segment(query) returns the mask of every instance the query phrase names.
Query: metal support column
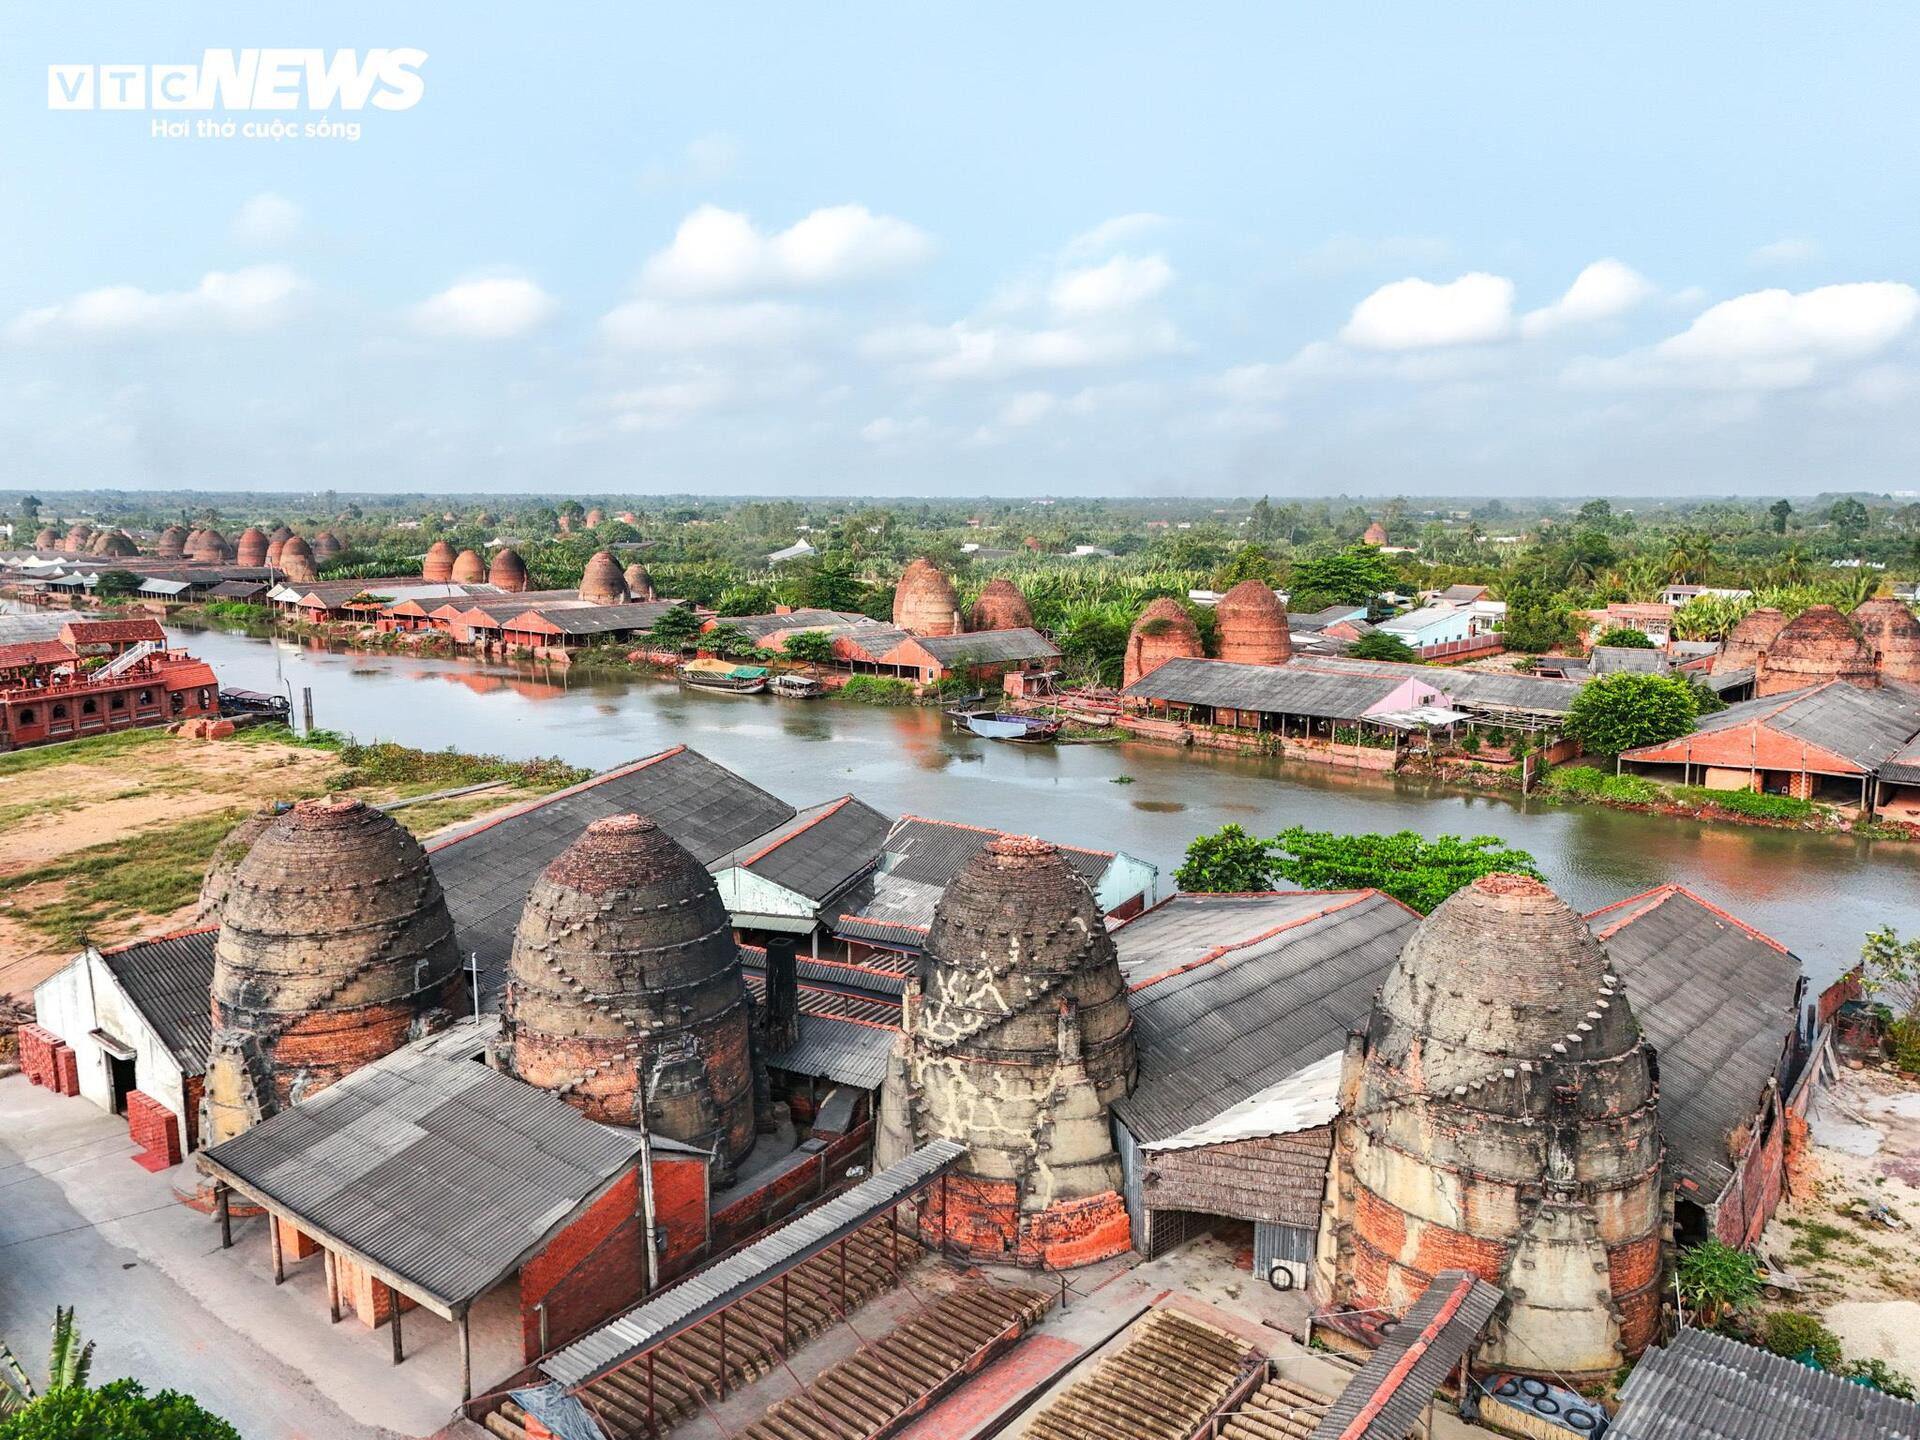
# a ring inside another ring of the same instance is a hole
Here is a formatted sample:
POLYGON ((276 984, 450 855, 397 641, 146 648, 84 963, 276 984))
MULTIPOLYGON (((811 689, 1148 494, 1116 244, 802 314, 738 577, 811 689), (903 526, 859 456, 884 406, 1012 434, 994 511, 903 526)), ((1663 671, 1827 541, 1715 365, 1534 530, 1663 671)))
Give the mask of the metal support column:
POLYGON ((655 1372, 656 1352, 654 1348, 647 1351, 647 1415, 649 1436, 654 1434, 657 1428, 656 1413, 656 1393, 655 1372))
POLYGON ((401 1318, 400 1294, 389 1284, 387 1288, 389 1301, 392 1350, 392 1364, 397 1365, 402 1363, 404 1357, 401 1318))
POLYGON ((230 1249, 232 1245, 230 1189, 225 1183, 219 1183, 215 1186, 217 1210, 221 1236, 221 1248, 230 1249))
POLYGON ((727 1392, 727 1310, 724 1306, 718 1313, 718 1341, 719 1353, 717 1371, 717 1390, 719 1399, 725 1400, 727 1392))
POLYGON ((337 1324, 341 1318, 341 1298, 339 1277, 336 1258, 332 1249, 323 1249, 323 1265, 326 1279, 330 1319, 330 1323, 337 1324))
POLYGON ((276 1286, 282 1284, 285 1278, 284 1254, 280 1224, 277 1217, 269 1213, 268 1217, 272 1263, 273 1282, 276 1286))

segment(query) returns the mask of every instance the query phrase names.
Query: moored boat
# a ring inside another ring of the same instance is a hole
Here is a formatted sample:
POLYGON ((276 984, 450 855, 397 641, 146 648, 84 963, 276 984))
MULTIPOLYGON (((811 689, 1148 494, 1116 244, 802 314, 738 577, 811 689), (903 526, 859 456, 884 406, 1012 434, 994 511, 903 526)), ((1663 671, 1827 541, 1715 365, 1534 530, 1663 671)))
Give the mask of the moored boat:
POLYGON ((815 677, 795 674, 780 674, 772 678, 769 687, 774 694, 787 698, 814 698, 824 693, 825 688, 822 682, 815 677))
POLYGON ((949 712, 958 727, 982 738, 1028 743, 1050 742, 1058 737, 1062 722, 1056 720, 1007 712, 949 712))
POLYGON ((738 665, 724 660, 702 658, 681 665, 677 672, 679 680, 689 687, 729 694, 754 694, 763 692, 768 688, 769 672, 765 666, 738 665))

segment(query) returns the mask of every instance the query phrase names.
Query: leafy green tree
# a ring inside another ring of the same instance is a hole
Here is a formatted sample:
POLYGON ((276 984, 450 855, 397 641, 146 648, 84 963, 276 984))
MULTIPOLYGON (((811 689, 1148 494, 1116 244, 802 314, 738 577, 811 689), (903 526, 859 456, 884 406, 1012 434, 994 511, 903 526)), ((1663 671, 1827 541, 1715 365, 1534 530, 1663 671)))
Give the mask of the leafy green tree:
POLYGON ((1278 528, 1273 507, 1267 497, 1263 496, 1251 509, 1248 526, 1249 539, 1257 543, 1266 543, 1278 537, 1278 528))
POLYGON ((730 586, 720 596, 715 606, 716 612, 722 617, 768 614, 776 603, 773 588, 770 584, 756 582, 730 586))
POLYGON ((819 630, 807 630, 788 635, 783 645, 783 653, 789 658, 812 664, 829 663, 833 657, 833 637, 826 632, 819 630))
POLYGON ((1189 845, 1183 864, 1175 871, 1175 882, 1183 892, 1242 893, 1272 890, 1276 864, 1271 842, 1249 835, 1240 825, 1230 823, 1215 833, 1196 837, 1189 845))
POLYGON ((699 644, 721 658, 744 659, 756 655, 758 647, 749 635, 737 627, 725 625, 718 625, 701 636, 699 644))
POLYGON ((169 1389, 150 1396, 139 1382, 123 1378, 94 1389, 70 1388, 54 1391, 7 1418, 0 1419, 0 1440, 240 1440, 239 1432, 230 1424, 205 1410, 192 1398, 169 1389))
POLYGON ((1844 538, 1855 539, 1869 527, 1871 516, 1865 505, 1856 498, 1846 497, 1834 502, 1828 509, 1827 519, 1844 538))
POLYGON ((1074 672, 1105 686, 1117 685, 1123 674, 1125 652, 1131 627, 1127 618, 1107 607, 1091 606, 1073 610, 1058 633, 1057 642, 1074 672))
POLYGON ((1595 642, 1596 646, 1613 648, 1656 649, 1654 641, 1643 632, 1630 626, 1615 626, 1602 633, 1595 642))
POLYGON ((1215 587, 1223 591, 1249 579, 1256 580, 1265 585, 1277 588, 1281 581, 1280 567, 1267 550, 1257 544, 1250 544, 1237 549, 1215 576, 1215 587))
POLYGON ((1465 838, 1446 834, 1430 841, 1413 832, 1346 834, 1291 827, 1271 842, 1280 853, 1276 865, 1279 874, 1308 889, 1376 888, 1427 914, 1458 889, 1483 875, 1510 872, 1542 879, 1533 856, 1492 836, 1465 838))
POLYGON ((1695 1312, 1698 1323, 1707 1327, 1715 1324, 1727 1313, 1750 1303, 1760 1294, 1761 1280, 1756 1261, 1743 1251, 1718 1241, 1708 1241, 1682 1249, 1676 1259, 1675 1276, 1682 1303, 1695 1312))
POLYGON ((1609 501, 1603 497, 1590 500, 1583 504, 1577 514, 1577 521, 1583 528, 1604 530, 1610 526, 1613 518, 1613 512, 1609 501))
POLYGON ((1418 653, 1398 636, 1386 631, 1376 630, 1352 644, 1346 652, 1349 658, 1417 663, 1419 659, 1418 653))
POLYGON ((682 606, 676 606, 663 613, 655 622, 648 636, 654 643, 670 646, 681 644, 700 633, 702 621, 692 609, 682 606))
POLYGON ((1519 587, 1508 590, 1507 611, 1501 626, 1502 637, 1508 649, 1536 654, 1572 642, 1577 632, 1569 609, 1564 602, 1549 592, 1531 587, 1519 587))
POLYGON ((1861 982, 1867 993, 1880 997, 1894 1012, 1897 1020, 1920 1024, 1920 939, 1903 940, 1892 927, 1883 927, 1866 935, 1861 952, 1861 982))
POLYGON ((799 567, 790 582, 795 606, 849 612, 863 612, 868 601, 869 588, 855 573, 850 562, 843 558, 822 556, 799 567))
POLYGON ((1295 563, 1291 579, 1291 608, 1308 613, 1335 604, 1366 605, 1394 585, 1395 573, 1390 562, 1373 547, 1353 546, 1335 553, 1303 558, 1295 563))
POLYGON ((125 598, 136 594, 141 583, 139 577, 131 571, 116 568, 100 572, 94 594, 99 598, 125 598))
POLYGON ((1784 535, 1790 518, 1794 509, 1788 500, 1782 498, 1775 501, 1768 509, 1773 530, 1776 535, 1784 535))
POLYGON ((1610 755, 1676 738, 1692 731, 1700 710, 1693 685, 1683 677, 1621 672, 1590 681, 1574 699, 1563 730, 1591 753, 1610 755))
POLYGON ((1840 1365, 1843 1355, 1840 1339, 1813 1315, 1793 1310, 1779 1310, 1766 1315, 1762 1327, 1762 1338, 1766 1348, 1776 1355, 1795 1360, 1805 1357, 1824 1369, 1831 1370, 1840 1365))
MULTIPOLYGON (((49 1350, 47 1396, 66 1390, 84 1390, 87 1385, 94 1352, 93 1342, 82 1345, 72 1307, 56 1307, 49 1350)), ((42 1397, 21 1363, 5 1343, 0 1341, 0 1416, 17 1414, 42 1397)))

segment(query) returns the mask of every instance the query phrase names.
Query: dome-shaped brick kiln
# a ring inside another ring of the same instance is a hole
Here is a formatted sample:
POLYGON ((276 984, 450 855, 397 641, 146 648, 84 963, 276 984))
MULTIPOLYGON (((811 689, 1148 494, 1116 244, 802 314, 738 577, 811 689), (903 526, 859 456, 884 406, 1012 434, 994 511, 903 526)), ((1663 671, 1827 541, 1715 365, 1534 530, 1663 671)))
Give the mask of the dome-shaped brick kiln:
POLYGON ((1871 655, 1882 678, 1920 685, 1920 620, 1905 602, 1892 596, 1871 598, 1855 609, 1850 617, 1871 655))
POLYGON ((1203 657, 1204 649, 1197 627, 1185 608, 1170 597, 1160 597, 1151 602, 1142 612, 1129 633, 1124 662, 1123 684, 1130 685, 1171 659, 1203 657))
POLYGON ((530 1084, 555 1091, 592 1118, 612 1125, 637 1126, 643 1116, 653 1132, 715 1151, 724 1178, 754 1144, 753 1079, 749 1048, 750 1007, 730 918, 713 879, 692 855, 649 820, 631 814, 597 819, 536 881, 524 907, 513 947, 505 1007, 505 1056, 511 1072, 530 1084))
POLYGON ((591 603, 603 605, 615 605, 625 603, 628 598, 626 583, 617 561, 606 551, 598 551, 590 558, 585 567, 579 589, 581 598, 591 603))
POLYGON ((461 584, 475 584, 484 583, 486 574, 486 565, 472 549, 465 549, 460 552, 453 562, 450 579, 461 584))
POLYGON ((430 545, 423 559, 422 578, 427 583, 444 583, 450 580, 455 557, 455 553, 450 543, 444 540, 437 540, 430 545))
POLYGON ((310 545, 303 537, 296 535, 285 542, 280 553, 279 566, 289 580, 299 583, 310 583, 318 579, 314 555, 310 545))
POLYGON ((524 561, 513 548, 503 548, 493 556, 488 572, 488 582, 504 592, 520 593, 528 588, 528 574, 524 561))
POLYGON ((1277 665, 1289 659, 1292 653, 1287 613, 1273 589, 1261 581, 1250 578, 1232 587, 1216 606, 1218 659, 1250 664, 1277 665))
POLYGON ((241 533, 236 544, 236 560, 239 565, 249 567, 258 567, 266 565, 269 542, 267 535, 259 527, 250 525, 241 533))
POLYGON ((1782 628, 1774 640, 1761 654, 1756 668, 1756 696, 1766 696, 1838 680, 1869 689, 1880 683, 1872 655, 1848 620, 1833 605, 1812 605, 1782 628))
POLYGON ((1443 902, 1410 936, 1375 1001, 1366 1032, 1350 1041, 1343 1077, 1332 1181, 1320 1243, 1315 1298, 1337 1327, 1378 1339, 1380 1318, 1403 1316, 1441 1268, 1464 1267, 1509 1294, 1510 1310, 1490 1329, 1477 1354, 1476 1367, 1585 1381, 1605 1378, 1649 1343, 1658 1329, 1664 1201, 1654 1062, 1608 957, 1583 920, 1538 879, 1500 873, 1481 878, 1443 902))
POLYGON ((988 631, 1031 628, 1034 622, 1030 607, 1024 595, 1012 581, 1003 577, 990 580, 982 589, 973 607, 969 628, 974 631, 988 631))
POLYGON ((1711 674, 1718 676, 1739 670, 1751 670, 1757 667, 1761 654, 1771 646, 1787 622, 1784 613, 1773 607, 1761 607, 1746 613, 1728 632, 1711 666, 1711 674))
POLYGON ((916 635, 939 636, 961 633, 963 628, 958 597, 949 579, 931 560, 921 557, 913 560, 906 568, 896 588, 893 607, 893 624, 916 635))
POLYGON ((213 1042, 206 1075, 203 1131, 214 1144, 399 1048, 426 1028, 462 1011, 465 992, 462 964, 444 896, 423 847, 394 818, 355 799, 330 797, 302 801, 264 830, 232 872, 222 906, 213 982, 213 1042))
POLYGON ((329 530, 322 530, 312 539, 311 548, 316 561, 323 562, 333 559, 340 554, 344 547, 338 537, 329 530))
POLYGON ((637 561, 628 565, 623 573, 623 580, 629 599, 633 601, 651 601, 657 598, 652 578, 646 566, 637 561))

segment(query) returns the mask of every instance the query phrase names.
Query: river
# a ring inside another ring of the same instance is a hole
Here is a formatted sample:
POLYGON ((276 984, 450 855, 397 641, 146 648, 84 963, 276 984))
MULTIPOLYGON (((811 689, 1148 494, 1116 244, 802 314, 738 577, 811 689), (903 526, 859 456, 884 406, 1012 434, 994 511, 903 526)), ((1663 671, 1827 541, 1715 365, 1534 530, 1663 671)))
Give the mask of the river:
POLYGON ((1920 845, 1724 824, 1472 793, 1391 778, 1346 776, 1307 765, 1141 744, 1018 746, 952 733, 938 711, 687 692, 668 680, 570 677, 561 672, 328 649, 230 632, 177 631, 181 643, 214 665, 225 686, 293 694, 312 687, 316 724, 358 737, 525 757, 554 754, 575 765, 603 769, 683 742, 797 805, 852 792, 890 815, 916 813, 1040 835, 1063 842, 1127 851, 1161 866, 1163 894, 1189 840, 1231 821, 1264 835, 1297 823, 1318 829, 1495 835, 1532 853, 1554 888, 1584 912, 1667 881, 1684 884, 1795 949, 1818 987, 1855 959, 1863 932, 1884 925, 1920 934, 1920 845))

